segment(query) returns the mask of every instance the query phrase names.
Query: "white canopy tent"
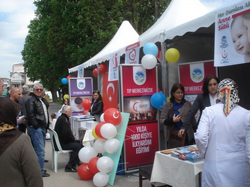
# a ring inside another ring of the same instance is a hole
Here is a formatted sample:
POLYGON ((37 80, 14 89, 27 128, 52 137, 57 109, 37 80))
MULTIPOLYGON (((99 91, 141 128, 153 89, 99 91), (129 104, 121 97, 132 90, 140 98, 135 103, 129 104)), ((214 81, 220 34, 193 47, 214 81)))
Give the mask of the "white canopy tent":
POLYGON ((123 21, 123 22, 118 30, 112 39, 100 52, 90 59, 82 64, 75 67, 69 69, 69 73, 73 72, 78 70, 78 67, 83 65, 85 69, 86 68, 90 66, 95 65, 104 61, 109 60, 111 54, 116 51, 120 51, 120 55, 124 54, 126 46, 127 46, 134 43, 138 41, 139 34, 138 36, 138 34, 134 29, 131 24, 127 21, 123 21))
POLYGON ((172 0, 170 4, 166 10, 163 14, 157 21, 157 22, 153 25, 145 32, 139 36, 140 45, 142 46, 149 42, 155 43, 158 42, 163 42, 168 39, 172 39, 176 36, 181 36, 188 32, 194 32, 198 29, 202 27, 208 27, 214 23, 215 19, 215 15, 217 10, 222 7, 229 4, 235 4, 238 0, 227 0, 220 3, 217 2, 216 7, 209 6, 209 2, 213 2, 211 0, 206 3, 201 3, 207 0, 172 0))

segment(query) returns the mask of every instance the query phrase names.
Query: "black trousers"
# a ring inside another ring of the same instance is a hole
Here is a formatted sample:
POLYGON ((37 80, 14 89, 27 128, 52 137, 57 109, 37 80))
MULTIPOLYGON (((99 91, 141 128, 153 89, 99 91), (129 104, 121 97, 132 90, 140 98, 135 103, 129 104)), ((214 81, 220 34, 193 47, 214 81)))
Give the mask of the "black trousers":
POLYGON ((80 163, 78 155, 78 153, 83 146, 80 142, 79 140, 74 140, 76 141, 66 144, 62 144, 61 147, 62 145, 62 149, 67 150, 72 150, 74 151, 69 154, 71 154, 70 157, 69 161, 67 165, 67 167, 71 167, 80 163))

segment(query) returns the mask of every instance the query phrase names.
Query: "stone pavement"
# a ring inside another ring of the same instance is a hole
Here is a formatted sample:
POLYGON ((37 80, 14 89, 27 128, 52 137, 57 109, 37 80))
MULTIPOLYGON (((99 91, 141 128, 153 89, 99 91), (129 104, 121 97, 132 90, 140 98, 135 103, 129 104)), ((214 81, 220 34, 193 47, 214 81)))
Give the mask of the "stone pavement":
MULTIPOLYGON (((44 167, 50 175, 50 177, 47 177, 43 178, 44 182, 44 187, 95 187, 92 180, 81 180, 78 175, 77 173, 65 172, 64 173, 64 168, 67 163, 69 159, 69 155, 67 154, 59 154, 58 159, 58 171, 56 174, 52 169, 52 151, 51 144, 50 140, 46 140, 45 155, 45 159, 49 160, 49 162, 45 163, 44 167)), ((121 175, 116 175, 114 185, 112 186, 117 187, 139 187, 139 180, 138 173, 129 173, 131 174, 121 175)), ((49 111, 50 115, 53 113, 57 112, 61 107, 61 105, 53 103, 50 103, 49 111)), ((143 187, 151 187, 149 180, 143 180, 143 187)), ((110 187, 112 185, 107 184, 106 187, 110 187)))

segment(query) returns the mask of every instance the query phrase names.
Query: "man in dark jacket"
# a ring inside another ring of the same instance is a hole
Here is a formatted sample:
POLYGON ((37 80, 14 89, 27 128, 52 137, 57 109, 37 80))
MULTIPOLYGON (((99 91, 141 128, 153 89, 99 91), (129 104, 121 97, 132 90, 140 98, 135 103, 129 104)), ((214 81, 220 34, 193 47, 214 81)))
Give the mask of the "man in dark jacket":
POLYGON ((27 124, 29 128, 28 129, 36 154, 37 154, 41 171, 43 177, 49 177, 50 175, 44 171, 44 158, 45 140, 46 128, 48 128, 49 122, 49 117, 48 108, 49 106, 46 100, 42 97, 43 89, 43 85, 39 83, 35 83, 33 87, 33 91, 34 95, 32 96, 26 101, 25 106, 27 114, 27 124))
POLYGON ((22 96, 19 100, 18 103, 22 106, 21 111, 21 116, 24 116, 25 121, 23 123, 19 124, 18 128, 21 132, 26 133, 27 125, 26 126, 26 121, 27 115, 25 105, 26 101, 30 98, 30 91, 28 86, 27 85, 23 85, 25 86, 22 86, 22 96))
POLYGON ((82 145, 79 140, 75 140, 75 139, 71 130, 69 119, 69 118, 72 114, 72 110, 70 106, 69 105, 65 105, 62 109, 62 115, 57 119, 55 127, 55 131, 57 132, 62 149, 69 150, 73 150, 73 151, 70 156, 70 159, 68 163, 65 168, 65 172, 75 172, 77 171, 76 166, 80 164, 79 163, 78 153, 83 146, 82 145))

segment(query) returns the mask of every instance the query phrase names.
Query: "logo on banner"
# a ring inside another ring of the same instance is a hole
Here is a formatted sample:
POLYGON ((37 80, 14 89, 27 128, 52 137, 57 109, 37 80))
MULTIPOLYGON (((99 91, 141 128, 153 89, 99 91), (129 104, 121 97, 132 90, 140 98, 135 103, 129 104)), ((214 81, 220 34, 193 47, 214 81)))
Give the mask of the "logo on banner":
POLYGON ((135 83, 135 84, 139 85, 143 85, 146 81, 146 69, 141 66, 135 66, 137 67, 133 67, 133 80, 135 83))
POLYGON ((221 43, 220 48, 227 48, 228 46, 227 41, 227 37, 225 36, 223 36, 221 40, 221 43))
POLYGON ((136 101, 130 100, 130 112, 135 113, 143 112, 147 112, 150 111, 150 101, 144 101, 146 100, 142 101, 138 101, 138 100, 136 101))
POLYGON ((135 73, 134 76, 134 82, 138 85, 143 85, 146 81, 146 75, 143 73, 145 72, 139 71, 135 73))
POLYGON ((77 87, 80 91, 81 90, 85 89, 85 81, 83 80, 77 80, 77 87))
POLYGON ((132 61, 134 61, 136 57, 136 50, 134 48, 129 54, 129 59, 132 61))
POLYGON ((115 92, 115 88, 113 83, 109 83, 106 89, 106 92, 108 95, 109 91, 108 93, 109 88, 112 88, 113 92, 112 92, 112 96, 110 94, 109 98, 108 96, 110 102, 111 100, 112 102, 112 97, 114 94, 115 92))
POLYGON ((191 77, 192 81, 196 82, 197 83, 201 82, 202 81, 204 77, 204 73, 201 69, 197 68, 196 69, 195 68, 191 74, 191 77))
POLYGON ((133 111, 137 113, 139 108, 139 102, 136 102, 134 103, 132 109, 133 107, 133 111))

